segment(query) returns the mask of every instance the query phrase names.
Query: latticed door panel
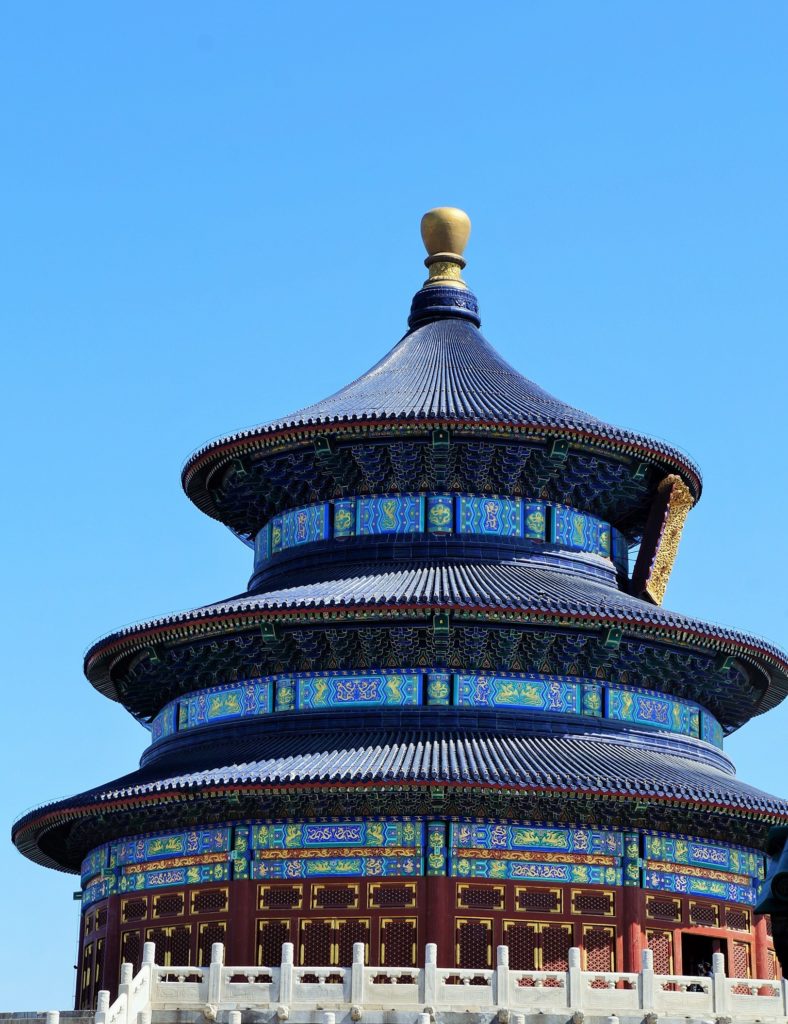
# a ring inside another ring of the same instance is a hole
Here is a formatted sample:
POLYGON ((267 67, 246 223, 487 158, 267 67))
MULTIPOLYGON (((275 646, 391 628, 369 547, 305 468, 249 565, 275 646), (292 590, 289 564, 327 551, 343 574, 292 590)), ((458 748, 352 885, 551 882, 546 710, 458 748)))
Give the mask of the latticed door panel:
POLYGON ((299 963, 308 966, 350 966, 352 962, 354 943, 363 942, 365 946, 365 960, 369 957, 370 923, 368 919, 352 918, 354 919, 314 919, 301 921, 299 932, 299 963))
POLYGON ((326 919, 317 920, 302 920, 300 924, 299 945, 299 961, 302 965, 311 966, 324 966, 332 964, 332 941, 333 921, 326 919))
POLYGON ((492 966, 492 938, 493 932, 492 921, 487 919, 472 919, 456 919, 455 926, 455 965, 460 968, 471 969, 484 969, 492 966))
POLYGON ((737 978, 751 978, 751 948, 749 943, 737 941, 732 942, 732 964, 730 972, 731 976, 737 978))
POLYGON ((339 966, 350 966, 353 961, 353 945, 358 942, 363 942, 365 946, 365 960, 368 960, 370 932, 370 921, 365 919, 334 920, 335 939, 333 944, 335 959, 330 962, 339 966))
POLYGON ((541 969, 551 971, 566 971, 568 967, 568 953, 573 941, 573 926, 569 924, 550 924, 542 924, 540 928, 541 950, 541 969))
POLYGON ((211 961, 211 947, 216 942, 225 943, 227 926, 225 922, 204 922, 199 925, 197 945, 197 966, 209 965, 211 961))
POLYGON ((380 935, 381 965, 386 966, 394 966, 415 967, 417 960, 417 918, 398 917, 381 919, 380 935))
POLYGON ((510 967, 515 970, 536 970, 540 952, 538 934, 539 924, 521 921, 505 921, 503 927, 503 942, 509 947, 510 967))
POLYGON ((94 983, 93 988, 96 995, 104 986, 104 956, 105 938, 99 938, 96 942, 96 948, 94 966, 94 983))
MULTIPOLYGON (((133 973, 135 974, 140 970, 142 958, 142 940, 140 931, 136 929, 121 931, 120 950, 120 959, 121 963, 130 963, 133 967, 133 973)), ((156 954, 158 963, 159 953, 157 949, 156 954)))
POLYGON ((256 944, 256 966, 277 966, 281 961, 282 944, 291 941, 290 937, 291 933, 289 920, 269 919, 257 921, 256 944))
POLYGON ((583 937, 582 946, 586 971, 611 972, 615 970, 615 928, 611 926, 591 925, 583 927, 583 937))
POLYGON ((145 939, 156 943, 156 962, 163 966, 188 966, 192 960, 192 925, 178 925, 169 927, 160 927, 147 929, 145 939))
POLYGON ((83 947, 82 966, 80 981, 80 1007, 87 1008, 91 1006, 93 975, 94 944, 91 942, 83 947))
POLYGON ((646 930, 648 948, 652 950, 654 970, 656 974, 674 974, 673 942, 673 935, 672 931, 654 930, 646 930))
POLYGON ((568 969, 568 951, 573 943, 573 925, 547 922, 503 921, 503 942, 509 946, 510 966, 516 970, 537 970, 564 971, 568 969))

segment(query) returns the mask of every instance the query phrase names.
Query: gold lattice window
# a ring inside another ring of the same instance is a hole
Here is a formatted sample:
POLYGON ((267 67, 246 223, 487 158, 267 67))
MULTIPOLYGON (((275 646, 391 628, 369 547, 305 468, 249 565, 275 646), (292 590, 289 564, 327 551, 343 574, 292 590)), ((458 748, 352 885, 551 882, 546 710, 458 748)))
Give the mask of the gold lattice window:
POLYGON ((505 905, 505 890, 503 885, 493 885, 469 883, 461 883, 457 885, 456 902, 458 908, 467 909, 503 910, 505 905))
POLYGON ((517 910, 540 914, 561 914, 563 905, 561 889, 543 886, 515 887, 515 906, 517 910))
POLYGON ((741 907, 727 907, 725 913, 726 926, 729 930, 749 932, 751 927, 751 918, 749 909, 741 907))
POLYGON ((615 916, 615 893, 610 890, 571 890, 571 910, 573 914, 577 914, 610 917, 615 916))
POLYGON ((146 917, 148 913, 148 901, 147 897, 135 897, 137 896, 122 900, 121 905, 121 917, 124 922, 136 920, 140 920, 146 917))
POLYGON ((370 883, 368 889, 368 899, 370 907, 408 909, 416 906, 417 887, 415 882, 393 883, 386 882, 384 883, 370 883))
POLYGON ((360 885, 356 883, 346 884, 316 884, 312 886, 311 897, 311 909, 358 909, 360 898, 360 885))
POLYGON ((690 922, 693 926, 715 928, 719 927, 720 921, 719 908, 716 904, 691 900, 689 903, 689 909, 688 913, 690 922))
POLYGON ((300 909, 303 904, 303 885, 259 885, 258 890, 258 909, 300 909))
POLYGON ((229 889, 216 887, 208 889, 198 890, 190 892, 190 913, 195 914, 220 912, 227 909, 229 901, 229 889))
POLYGON ((185 898, 183 893, 179 892, 169 892, 159 894, 153 897, 153 908, 152 917, 156 919, 164 917, 180 916, 184 914, 185 908, 185 898))
POLYGON ((646 918, 654 920, 675 921, 677 922, 681 920, 682 913, 681 900, 677 898, 662 896, 649 897, 646 901, 646 918))

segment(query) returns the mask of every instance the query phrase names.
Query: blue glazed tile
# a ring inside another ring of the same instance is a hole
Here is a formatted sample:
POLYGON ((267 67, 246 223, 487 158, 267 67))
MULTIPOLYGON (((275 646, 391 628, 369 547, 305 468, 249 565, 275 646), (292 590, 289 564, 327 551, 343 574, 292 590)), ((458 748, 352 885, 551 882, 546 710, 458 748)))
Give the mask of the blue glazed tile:
POLYGON ((519 499, 494 497, 459 495, 457 499, 457 521, 459 533, 504 537, 523 537, 523 502, 519 499))
POLYGON ((580 686, 578 682, 529 674, 514 676, 499 676, 456 673, 454 677, 454 704, 481 707, 521 707, 553 712, 580 713, 580 686))
POLYGON ((387 673, 346 675, 330 674, 298 678, 296 684, 296 705, 299 710, 356 706, 409 706, 421 703, 421 673, 387 673))
POLYGON ((427 528, 430 533, 452 533, 454 529, 454 503, 452 494, 431 494, 426 497, 427 507, 427 528))
POLYGON ((333 502, 334 511, 333 524, 333 531, 334 537, 339 538, 349 537, 355 535, 356 511, 356 500, 352 499, 338 499, 333 502))
POLYGON ((424 532, 424 500, 422 495, 405 494, 364 497, 356 499, 356 531, 358 535, 384 535, 417 533, 424 532))
POLYGON ((542 541, 546 540, 547 516, 547 510, 545 504, 540 502, 528 502, 523 505, 524 535, 527 539, 542 541))

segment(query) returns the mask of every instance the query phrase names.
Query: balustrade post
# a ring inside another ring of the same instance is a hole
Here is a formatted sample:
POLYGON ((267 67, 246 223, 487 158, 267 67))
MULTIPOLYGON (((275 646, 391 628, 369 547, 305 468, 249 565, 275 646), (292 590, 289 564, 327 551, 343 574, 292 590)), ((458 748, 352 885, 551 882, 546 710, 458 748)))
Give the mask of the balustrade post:
POLYGON ((782 1002, 782 1012, 788 1017, 788 979, 784 977, 777 983, 779 983, 782 1002))
POLYGON ((566 978, 567 1008, 578 1010, 583 1008, 584 999, 583 984, 583 973, 581 969, 581 955, 579 947, 571 947, 568 952, 568 968, 566 978))
POLYGON ((108 990, 100 990, 97 995, 95 1018, 95 1024, 105 1024, 110 1003, 110 994, 108 990))
POLYGON ((211 944, 211 959, 208 974, 208 988, 207 1003, 212 1006, 218 1007, 221 1001, 222 989, 222 972, 224 964, 224 955, 225 953, 224 944, 220 942, 216 942, 211 944))
POLYGON ((336 1024, 336 1015, 334 1012, 324 1011, 322 1015, 322 1024, 336 1024))
POLYGON ((437 945, 434 943, 427 943, 425 950, 425 964, 423 974, 423 988, 422 1001, 426 1006, 430 1006, 437 1010, 438 996, 437 971, 437 945))
POLYGON ((46 1024, 59 1024, 60 1015, 60 1011, 46 1011, 46 1024))
MULTIPOLYGON (((147 1005, 144 1012, 152 1011, 154 1005, 154 996, 156 992, 156 977, 153 970, 156 966, 156 942, 145 942, 142 946, 142 966, 139 972, 146 978, 142 985, 147 985, 147 1005)), ((129 1015, 129 1024, 136 1024, 131 1019, 131 1005, 128 1009, 129 1015)), ((140 1016, 140 1024, 142 1020, 140 1016)))
POLYGON ((237 1010, 229 1011, 228 1020, 228 1024, 241 1024, 241 1017, 242 1019, 241 1011, 237 1010))
POLYGON ((133 964, 123 962, 120 968, 120 980, 118 988, 117 1000, 125 995, 125 1012, 124 1016, 127 1023, 130 1021, 132 1009, 131 1005, 132 995, 132 988, 131 984, 133 977, 133 964))
POLYGON ((278 1000, 283 1007, 289 1008, 293 1000, 294 970, 294 945, 290 942, 282 943, 280 971, 280 980, 278 1000))
POLYGON ((364 978, 365 946, 365 942, 355 942, 353 946, 351 973, 351 1003, 357 1006, 362 1006, 364 995, 364 978))
POLYGON ((639 980, 639 1008, 648 1011, 654 1011, 656 1007, 655 979, 653 965, 653 949, 643 949, 641 953, 641 970, 639 980))
POLYGON ((509 946, 500 944, 497 948, 497 963, 495 975, 495 983, 496 989, 493 994, 494 998, 494 1005, 500 1007, 504 1007, 508 1006, 510 1001, 509 980, 509 946))
POLYGON ((713 1008, 716 1016, 729 1016, 729 1004, 727 980, 725 973, 725 962, 723 953, 713 953, 712 958, 712 978, 713 1008))

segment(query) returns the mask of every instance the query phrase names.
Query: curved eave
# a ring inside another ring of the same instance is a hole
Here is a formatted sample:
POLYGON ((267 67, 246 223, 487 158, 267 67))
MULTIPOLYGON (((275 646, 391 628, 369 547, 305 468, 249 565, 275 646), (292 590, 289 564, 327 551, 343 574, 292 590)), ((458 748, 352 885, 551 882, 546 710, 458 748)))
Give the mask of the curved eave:
POLYGON ((183 466, 181 481, 185 493, 200 510, 214 519, 222 520, 206 481, 217 469, 240 457, 259 454, 267 449, 307 443, 319 435, 330 435, 339 439, 401 430, 416 427, 425 431, 439 428, 457 432, 485 432, 538 439, 560 439, 595 448, 620 456, 628 456, 657 465, 667 473, 675 473, 682 477, 696 504, 702 491, 702 478, 699 468, 689 457, 668 445, 645 436, 615 429, 592 429, 588 425, 521 422, 479 418, 472 420, 436 417, 407 416, 380 418, 364 415, 344 416, 313 422, 257 427, 218 439, 197 450, 183 466))
POLYGON ((755 713, 761 713, 778 704, 788 693, 788 658, 772 644, 737 631, 689 619, 607 588, 592 588, 586 601, 544 596, 539 581, 567 580, 565 575, 530 573, 531 588, 543 595, 531 602, 522 596, 524 577, 510 567, 496 567, 481 575, 477 571, 461 574, 462 566, 428 566, 406 573, 389 573, 352 580, 324 581, 320 586, 332 593, 330 599, 305 587, 241 598, 129 627, 98 640, 85 655, 85 673, 93 685, 112 700, 120 699, 111 674, 117 661, 151 646, 251 630, 267 622, 292 624, 364 620, 430 619, 435 613, 445 612, 456 619, 508 624, 527 623, 593 630, 617 626, 634 637, 647 637, 681 645, 702 648, 742 659, 763 669, 770 682, 755 713), (369 592, 380 579, 387 585, 370 599, 369 592), (481 596, 482 591, 496 591, 495 600, 481 596), (605 608, 605 603, 617 601, 621 608, 605 608))
MULTIPOLYGON (((491 790, 505 791, 513 795, 558 795, 567 800, 586 798, 624 802, 638 801, 715 813, 730 813, 744 817, 766 819, 769 824, 788 823, 788 806, 747 806, 740 802, 709 799, 700 792, 686 795, 649 793, 635 786, 624 787, 620 791, 604 790, 593 786, 536 784, 514 785, 510 783, 419 780, 407 783, 373 782, 302 782, 280 783, 270 787, 272 793, 308 794, 318 791, 321 795, 344 794, 356 791, 398 794, 406 784, 408 789, 424 789, 434 792, 436 788, 457 793, 491 790)), ((125 795, 87 805, 75 805, 66 800, 34 811, 14 823, 11 839, 21 854, 39 864, 60 870, 77 873, 79 861, 66 865, 43 851, 38 843, 50 830, 63 828, 98 814, 104 815, 176 803, 235 799, 260 792, 260 782, 207 786, 163 787, 151 793, 125 795)))

